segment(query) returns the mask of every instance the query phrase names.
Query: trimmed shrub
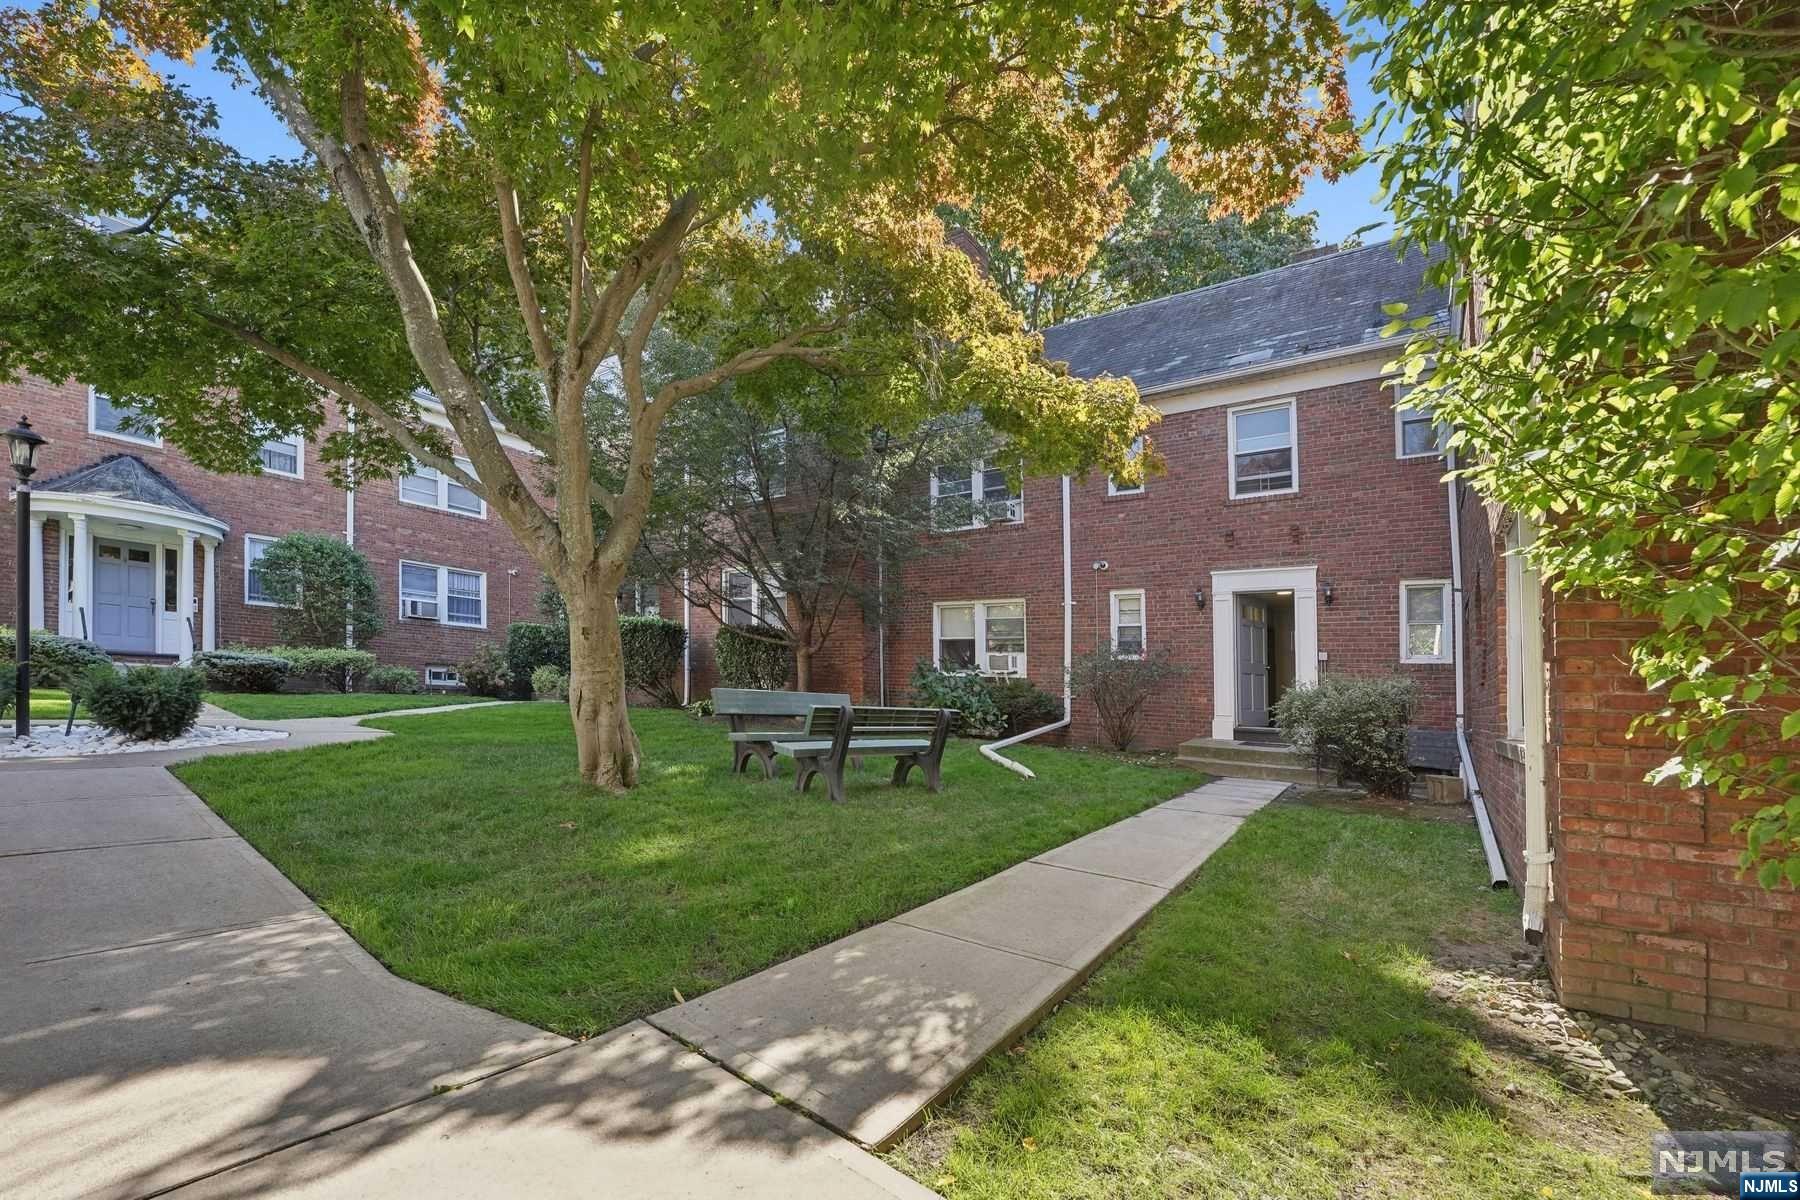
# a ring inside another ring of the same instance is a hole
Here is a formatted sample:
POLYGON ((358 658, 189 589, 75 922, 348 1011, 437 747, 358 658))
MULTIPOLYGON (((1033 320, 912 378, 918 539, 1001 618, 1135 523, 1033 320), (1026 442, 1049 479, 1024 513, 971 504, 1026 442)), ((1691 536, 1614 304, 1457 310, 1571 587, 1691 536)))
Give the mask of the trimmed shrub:
POLYGON ((998 736, 1006 728, 1006 721, 988 680, 977 674, 945 672, 922 660, 917 663, 911 679, 914 700, 922 706, 953 709, 962 715, 955 731, 964 736, 985 738, 998 736))
POLYGON ((376 656, 371 652, 340 647, 307 647, 273 646, 263 653, 288 661, 292 675, 307 679, 346 694, 354 689, 357 682, 377 665, 376 656))
POLYGON ((1289 687, 1273 707, 1273 717, 1284 738, 1313 760, 1316 769, 1335 769, 1339 783, 1355 782, 1381 795, 1404 796, 1411 779, 1406 736, 1418 704, 1419 690, 1415 681, 1399 676, 1365 677, 1326 675, 1317 683, 1289 687))
POLYGON ((543 700, 567 702, 569 693, 569 679, 567 674, 552 665, 546 664, 538 667, 532 673, 530 680, 532 694, 536 699, 543 700))
POLYGON ((714 646, 721 686, 732 688, 779 690, 786 687, 794 672, 794 655, 783 630, 763 625, 749 627, 725 625, 718 630, 714 646))
POLYGON ((714 700, 709 696, 691 702, 682 709, 693 719, 698 720, 716 716, 714 700))
MULTIPOLYGON (((96 665, 110 665, 113 661, 107 652, 92 641, 55 635, 43 630, 34 630, 31 635, 31 680, 34 687, 59 689, 71 692, 78 690, 87 671, 96 665)), ((15 662, 17 646, 14 628, 0 625, 0 660, 15 662)))
POLYGON ((526 622, 514 622, 507 627, 506 656, 508 671, 516 686, 523 689, 531 684, 539 667, 550 666, 567 675, 570 665, 569 631, 566 626, 526 622))
POLYGON ((1135 656, 1121 656, 1109 645, 1104 645, 1090 653, 1077 656, 1070 666, 1070 685, 1073 693, 1094 702, 1103 734, 1114 749, 1127 750, 1138 732, 1144 704, 1167 684, 1189 673, 1186 667, 1175 663, 1166 650, 1135 656))
POLYGON ((270 693, 280 691, 291 669, 288 660, 274 655, 249 651, 215 650, 194 655, 193 666, 202 672, 209 690, 236 693, 270 693))
POLYGON ((266 599, 279 606, 272 612, 277 636, 290 645, 327 648, 342 647, 348 623, 356 645, 364 645, 382 630, 381 603, 370 563, 362 553, 335 536, 297 531, 279 538, 266 549, 256 566, 266 599))
POLYGON ((394 665, 373 667, 363 679, 363 689, 368 692, 392 694, 421 694, 424 690, 420 673, 415 669, 394 665))
POLYGON ((516 686, 508 666, 505 651, 496 643, 485 643, 477 648, 471 657, 458 665, 457 670, 466 691, 471 694, 497 698, 509 698, 514 695, 516 686))
POLYGON ((0 718, 7 717, 16 701, 17 670, 15 661, 0 661, 0 718))
POLYGON ((620 624, 626 687, 644 693, 661 705, 671 707, 679 705, 680 696, 677 678, 688 633, 678 622, 652 616, 622 618, 620 624))
POLYGON ((1020 678, 988 680, 990 693, 1002 717, 1005 736, 1012 736, 1041 727, 1063 717, 1063 706, 1060 698, 1050 694, 1028 680, 1020 678))
POLYGON ((201 671, 184 668, 137 667, 120 674, 111 665, 91 667, 81 682, 81 698, 92 718, 102 727, 133 740, 165 740, 177 737, 192 727, 200 714, 205 677, 201 671))

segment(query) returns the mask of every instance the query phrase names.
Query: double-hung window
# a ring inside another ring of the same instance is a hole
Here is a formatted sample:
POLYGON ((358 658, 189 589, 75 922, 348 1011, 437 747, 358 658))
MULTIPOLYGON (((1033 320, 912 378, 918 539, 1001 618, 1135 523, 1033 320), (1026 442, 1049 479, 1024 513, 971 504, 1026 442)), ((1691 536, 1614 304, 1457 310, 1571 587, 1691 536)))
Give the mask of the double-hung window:
MULTIPOLYGON (((433 468, 422 464, 414 464, 413 470, 399 479, 399 498, 403 502, 469 516, 486 518, 485 502, 466 486, 433 468)), ((455 460, 458 467, 470 475, 474 474, 472 462, 460 458, 455 460)))
POLYGON ((1292 399, 1274 403, 1230 410, 1227 416, 1230 460, 1230 498, 1289 493, 1297 490, 1296 408, 1292 399))
POLYGON ((638 580, 627 580, 617 592, 617 603, 620 614, 624 616, 660 616, 659 588, 655 583, 638 580))
POLYGON ((156 447, 163 443, 155 423, 127 404, 115 402, 100 392, 89 388, 89 432, 111 438, 156 447))
POLYGON ((735 626, 747 626, 759 624, 778 624, 782 595, 778 589, 766 583, 759 584, 749 572, 727 567, 722 573, 721 586, 724 623, 735 626))
POLYGON ((1448 581, 1432 580, 1428 581, 1403 581, 1400 587, 1401 631, 1401 661, 1409 663, 1446 663, 1451 661, 1451 632, 1450 619, 1452 606, 1451 587, 1448 581))
POLYGON ((265 441, 259 449, 259 458, 264 472, 298 479, 303 477, 303 439, 297 434, 272 437, 265 441))
POLYGON ((1005 468, 978 459, 971 463, 942 464, 933 469, 930 482, 930 494, 935 527, 942 531, 970 529, 998 523, 1018 523, 1023 517, 1022 493, 1009 482, 1005 468))
POLYGON ((399 565, 400 616, 404 619, 435 621, 442 624, 475 628, 485 627, 486 574, 419 562, 403 561, 399 565))
POLYGON ((970 671, 999 676, 1023 676, 1026 668, 1026 618, 1024 600, 1007 600, 938 604, 935 608, 935 662, 940 669, 948 671, 970 671))
POLYGON ((245 550, 245 603, 249 605, 268 606, 277 606, 276 602, 267 593, 261 573, 257 565, 263 555, 275 542, 276 538, 253 535, 247 535, 244 540, 245 550))
MULTIPOLYGON (((1109 496, 1122 496, 1141 495, 1145 490, 1145 482, 1141 480, 1135 484, 1122 484, 1114 478, 1109 477, 1107 487, 1109 496)), ((1130 458, 1134 461, 1142 457, 1145 446, 1144 436, 1140 435, 1132 443, 1130 449, 1130 458)))
POLYGON ((1404 399, 1410 388, 1399 388, 1396 393, 1397 403, 1395 412, 1396 430, 1396 457, 1401 458, 1434 457, 1443 455, 1449 430, 1447 425, 1437 422, 1428 411, 1408 405, 1404 399))
POLYGON ((1128 657, 1140 657, 1144 654, 1146 642, 1145 593, 1142 589, 1112 591, 1111 596, 1111 638, 1113 651, 1118 655, 1128 657))

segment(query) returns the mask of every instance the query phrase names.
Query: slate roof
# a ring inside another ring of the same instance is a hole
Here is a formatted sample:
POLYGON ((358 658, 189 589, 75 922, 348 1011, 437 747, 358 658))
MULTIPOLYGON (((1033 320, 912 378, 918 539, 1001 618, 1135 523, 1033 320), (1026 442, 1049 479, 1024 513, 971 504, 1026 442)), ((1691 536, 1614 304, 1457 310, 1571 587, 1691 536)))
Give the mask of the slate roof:
POLYGON ((159 506, 216 521, 220 520, 189 496, 175 483, 136 456, 128 453, 116 453, 33 485, 33 492, 92 495, 159 506))
POLYGON ((1395 301, 1408 303, 1407 317, 1435 315, 1434 331, 1449 327, 1448 299, 1443 288, 1426 286, 1422 276, 1428 264, 1442 259, 1443 249, 1434 247, 1429 255, 1413 249, 1400 259, 1393 241, 1321 255, 1255 274, 1059 325, 1045 331, 1046 358, 1068 362, 1072 373, 1084 377, 1108 375, 1131 378, 1142 392, 1164 389, 1214 375, 1332 351, 1397 342, 1379 335, 1390 318, 1381 307, 1395 301))

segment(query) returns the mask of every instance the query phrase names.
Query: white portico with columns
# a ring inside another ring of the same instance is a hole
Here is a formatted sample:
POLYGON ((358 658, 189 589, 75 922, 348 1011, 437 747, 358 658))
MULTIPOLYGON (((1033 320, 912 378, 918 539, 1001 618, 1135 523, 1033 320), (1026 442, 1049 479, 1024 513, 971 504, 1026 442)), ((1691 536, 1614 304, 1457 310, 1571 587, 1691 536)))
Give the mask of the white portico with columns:
POLYGON ((167 478, 131 454, 109 456, 33 486, 30 580, 31 612, 34 627, 44 627, 49 597, 57 598, 55 633, 92 640, 113 654, 188 659, 196 652, 217 647, 217 557, 229 525, 207 512, 167 478), (45 568, 45 545, 56 545, 54 579, 45 568), (205 566, 197 597, 197 557, 205 566), (53 524, 56 541, 47 541, 53 524))

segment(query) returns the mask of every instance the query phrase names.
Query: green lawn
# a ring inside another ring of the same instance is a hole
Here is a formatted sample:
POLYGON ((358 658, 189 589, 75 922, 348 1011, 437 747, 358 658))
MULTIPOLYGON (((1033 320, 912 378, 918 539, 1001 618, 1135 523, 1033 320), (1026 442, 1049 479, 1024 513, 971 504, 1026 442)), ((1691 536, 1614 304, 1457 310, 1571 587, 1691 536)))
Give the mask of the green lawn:
POLYGON ((966 1088, 894 1151, 892 1161, 953 1200, 1202 1197, 1635 1197, 1643 1194, 1648 1134, 1659 1127, 1646 1109, 1625 1102, 1583 1099, 1526 1059, 1483 1046, 1471 1016, 1428 995, 1425 954, 1434 944, 1472 941, 1517 944, 1516 899, 1488 891, 1475 832, 1461 825, 1280 804, 1254 816, 1089 984, 1019 1047, 992 1057, 966 1088))
POLYGON ((376 693, 209 693, 205 695, 206 701, 248 720, 280 720, 302 718, 354 716, 416 708, 481 702, 489 698, 458 693, 419 695, 376 693))
MULTIPOLYGON (((54 689, 41 689, 33 687, 31 691, 31 714, 33 722, 63 721, 69 716, 69 697, 65 691, 54 689)), ((6 709, 8 721, 12 716, 10 704, 6 709)), ((5 698, 10 701, 12 696, 5 698)))
POLYGON ((567 713, 561 706, 519 705, 378 722, 396 735, 376 742, 195 762, 175 768, 181 778, 392 970, 435 989, 566 1035, 591 1034, 708 990, 896 914, 1197 785, 1197 775, 1098 755, 1021 746, 1018 756, 1041 775, 1032 782, 979 758, 974 744, 958 743, 946 755, 944 793, 888 786, 889 762, 850 773, 848 803, 833 805, 818 782, 804 797, 793 792, 791 763, 774 783, 731 775, 723 726, 662 709, 633 713, 646 753, 642 787, 619 797, 579 785, 567 713))

